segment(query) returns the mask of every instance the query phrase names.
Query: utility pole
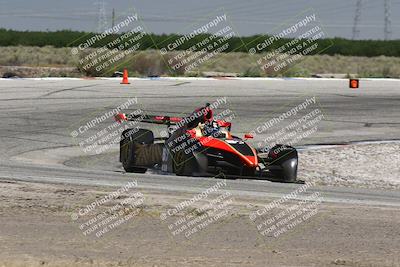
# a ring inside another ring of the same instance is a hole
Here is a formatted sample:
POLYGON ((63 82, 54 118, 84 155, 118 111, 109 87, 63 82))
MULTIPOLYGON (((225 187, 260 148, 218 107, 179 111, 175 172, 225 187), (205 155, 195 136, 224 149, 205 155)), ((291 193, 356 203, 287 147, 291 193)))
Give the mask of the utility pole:
POLYGON ((360 31, 358 28, 358 25, 360 20, 362 5, 362 0, 357 0, 356 7, 355 15, 354 20, 352 34, 352 39, 354 40, 358 38, 360 31))
POLYGON ((384 4, 385 14, 385 18, 384 23, 385 21, 384 30, 384 40, 390 40, 391 38, 391 32, 392 34, 391 28, 390 7, 391 9, 390 0, 385 0, 384 4))

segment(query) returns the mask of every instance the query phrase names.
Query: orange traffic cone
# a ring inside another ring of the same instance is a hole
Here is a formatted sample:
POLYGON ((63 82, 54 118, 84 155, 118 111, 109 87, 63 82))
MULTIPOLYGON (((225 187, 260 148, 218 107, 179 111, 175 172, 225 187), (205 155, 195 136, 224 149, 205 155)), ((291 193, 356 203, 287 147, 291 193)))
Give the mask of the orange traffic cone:
POLYGON ((359 80, 357 79, 350 79, 349 82, 349 87, 353 89, 355 89, 359 88, 359 80))
POLYGON ((130 84, 128 80, 128 70, 126 69, 124 69, 123 74, 123 79, 121 83, 122 84, 130 84))

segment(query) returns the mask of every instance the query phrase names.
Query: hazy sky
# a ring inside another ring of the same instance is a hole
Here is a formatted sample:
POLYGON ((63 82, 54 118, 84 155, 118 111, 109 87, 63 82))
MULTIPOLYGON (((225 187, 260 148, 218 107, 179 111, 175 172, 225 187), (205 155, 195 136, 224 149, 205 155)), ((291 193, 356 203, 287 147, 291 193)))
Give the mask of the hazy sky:
MULTIPOLYGON (((104 0, 107 24, 111 26, 111 14, 114 7, 117 17, 124 17, 132 10, 136 10, 148 30, 157 33, 183 33, 189 31, 190 25, 195 24, 197 20, 223 9, 231 23, 235 25, 235 29, 238 35, 249 35, 263 33, 270 33, 280 25, 305 10, 312 8, 330 37, 338 36, 347 38, 351 38, 356 4, 356 0, 282 0, 278 1, 264 0, 249 0, 245 1, 233 0, 214 0, 210 1, 198 0, 104 0)), ((23 30, 52 30, 67 29, 89 31, 94 31, 98 28, 99 7, 96 3, 98 0, 12 0, 0 0, 0 28, 23 30)), ((363 4, 359 24, 359 39, 384 39, 384 0, 363 0, 363 4)), ((400 0, 391 0, 391 21, 392 39, 400 39, 400 0)))

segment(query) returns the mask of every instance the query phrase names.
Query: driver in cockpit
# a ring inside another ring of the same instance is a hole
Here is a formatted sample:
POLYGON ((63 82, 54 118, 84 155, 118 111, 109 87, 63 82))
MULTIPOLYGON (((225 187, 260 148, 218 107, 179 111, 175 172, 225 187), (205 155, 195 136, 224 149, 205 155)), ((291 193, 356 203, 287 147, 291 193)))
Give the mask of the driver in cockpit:
POLYGON ((222 135, 220 126, 219 126, 217 121, 213 120, 211 120, 204 123, 202 131, 204 136, 212 136, 216 138, 220 137, 222 135))

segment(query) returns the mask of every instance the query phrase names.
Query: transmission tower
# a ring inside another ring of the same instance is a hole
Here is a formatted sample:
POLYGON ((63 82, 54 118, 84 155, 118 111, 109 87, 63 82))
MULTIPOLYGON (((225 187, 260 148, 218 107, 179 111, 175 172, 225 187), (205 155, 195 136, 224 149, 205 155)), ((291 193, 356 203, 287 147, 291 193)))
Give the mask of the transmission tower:
POLYGON ((112 14, 112 27, 114 27, 115 23, 115 10, 113 7, 112 14))
POLYGON ((358 28, 358 26, 361 14, 362 4, 362 0, 357 0, 356 7, 355 15, 354 20, 352 34, 352 38, 353 40, 358 38, 360 31, 358 28))
POLYGON ((98 26, 98 32, 102 32, 106 30, 107 26, 106 8, 105 7, 106 5, 104 0, 97 0, 96 5, 98 5, 98 20, 97 18, 98 26))
POLYGON ((391 22, 390 13, 391 5, 390 0, 385 0, 384 5, 385 13, 385 17, 384 34, 384 39, 386 40, 390 40, 391 36, 391 22))

